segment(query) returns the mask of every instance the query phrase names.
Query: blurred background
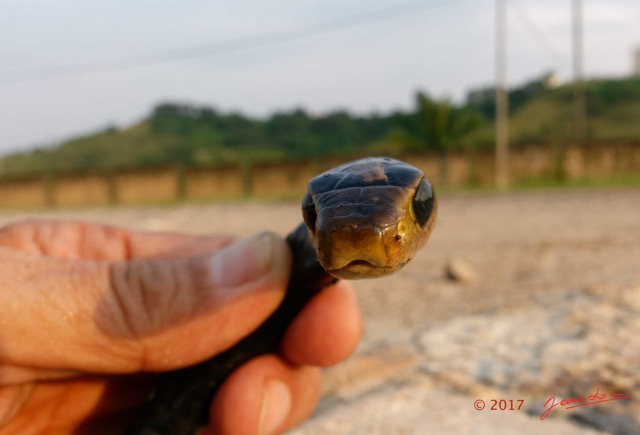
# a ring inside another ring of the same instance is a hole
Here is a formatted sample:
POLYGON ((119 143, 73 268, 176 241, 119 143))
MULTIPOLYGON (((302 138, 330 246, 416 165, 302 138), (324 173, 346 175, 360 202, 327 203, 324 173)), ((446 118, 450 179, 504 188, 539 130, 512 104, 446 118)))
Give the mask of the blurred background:
POLYGON ((110 0, 76 1, 0 0, 0 224, 33 216, 77 218, 145 229, 245 235, 266 229, 285 234, 300 220, 298 202, 310 177, 341 162, 369 155, 391 155, 423 168, 440 193, 440 221, 426 249, 396 277, 355 284, 364 312, 367 332, 353 359, 329 371, 319 411, 295 434, 468 433, 640 434, 640 261, 640 2, 629 0, 431 0, 393 2, 389 0, 296 1, 110 0), (546 421, 538 419, 548 397, 585 397, 598 391, 633 397, 572 410, 555 409, 546 421), (524 400, 521 410, 475 410, 477 400, 524 400))
POLYGON ((287 177, 261 194, 284 197, 303 190, 306 177, 278 167, 282 164, 313 162, 312 172, 342 160, 370 154, 427 157, 434 181, 447 187, 600 182, 638 183, 640 114, 640 5, 633 1, 436 1, 248 2, 163 1, 153 2, 3 2, 0 77, 0 153, 1 204, 25 206, 203 199, 253 194, 264 174, 251 174, 255 167, 287 177), (202 173, 224 166, 227 185, 217 187, 202 173), (143 185, 156 185, 152 196, 143 185))

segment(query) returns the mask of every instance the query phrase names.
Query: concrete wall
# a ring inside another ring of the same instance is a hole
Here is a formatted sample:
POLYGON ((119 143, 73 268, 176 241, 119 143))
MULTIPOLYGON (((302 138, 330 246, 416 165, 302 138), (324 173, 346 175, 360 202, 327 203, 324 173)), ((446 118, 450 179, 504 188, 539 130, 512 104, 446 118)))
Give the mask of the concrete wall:
MULTIPOLYGON (((251 196, 272 198, 301 196, 306 188, 306 181, 314 175, 343 162, 337 158, 311 162, 228 166, 215 168, 163 168, 103 173, 61 174, 30 178, 0 180, 0 208, 26 208, 56 206, 162 203, 184 200, 207 201, 251 196)), ((510 180, 515 183, 529 180, 561 176, 567 180, 590 178, 603 179, 627 175, 640 176, 640 144, 621 144, 617 145, 557 148, 534 146, 512 150, 510 157, 510 180)), ((492 152, 457 152, 449 155, 445 164, 439 155, 404 155, 404 160, 422 169, 435 184, 459 187, 470 185, 492 185, 494 178, 494 161, 492 152)))

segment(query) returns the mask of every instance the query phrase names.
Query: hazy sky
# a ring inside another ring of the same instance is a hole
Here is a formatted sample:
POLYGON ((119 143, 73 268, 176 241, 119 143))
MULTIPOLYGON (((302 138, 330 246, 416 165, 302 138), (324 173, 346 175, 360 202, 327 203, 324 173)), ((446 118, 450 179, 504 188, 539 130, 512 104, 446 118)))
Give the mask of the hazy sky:
MULTIPOLYGON (((0 0, 0 152, 49 144, 110 125, 127 126, 146 116, 157 102, 170 100, 210 105, 224 111, 235 110, 261 117, 274 111, 303 107, 315 114, 339 108, 362 113, 412 107, 414 91, 421 89, 436 97, 450 96, 460 101, 469 89, 490 85, 495 76, 495 0, 274 0, 270 1, 246 0, 0 0), (158 63, 154 52, 174 61, 158 63), (243 39, 268 34, 268 39, 243 39)), ((508 0, 508 74, 510 86, 523 82, 553 69, 566 79, 571 75, 571 0, 508 0)), ((640 0, 584 0, 585 70, 587 76, 625 76, 632 72, 632 52, 640 43, 640 0)))

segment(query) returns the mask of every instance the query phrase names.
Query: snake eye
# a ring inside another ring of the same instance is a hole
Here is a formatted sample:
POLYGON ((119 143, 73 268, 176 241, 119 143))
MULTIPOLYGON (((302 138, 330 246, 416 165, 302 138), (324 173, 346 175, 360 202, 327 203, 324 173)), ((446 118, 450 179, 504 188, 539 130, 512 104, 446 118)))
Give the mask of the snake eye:
POLYGON ((315 234, 315 226, 317 218, 317 214, 314 202, 309 192, 307 192, 304 197, 302 203, 302 212, 304 220, 308 228, 315 234))
POLYGON ((429 182, 423 177, 418 187, 412 201, 412 207, 414 216, 420 227, 424 228, 432 214, 434 206, 434 197, 433 190, 429 182))

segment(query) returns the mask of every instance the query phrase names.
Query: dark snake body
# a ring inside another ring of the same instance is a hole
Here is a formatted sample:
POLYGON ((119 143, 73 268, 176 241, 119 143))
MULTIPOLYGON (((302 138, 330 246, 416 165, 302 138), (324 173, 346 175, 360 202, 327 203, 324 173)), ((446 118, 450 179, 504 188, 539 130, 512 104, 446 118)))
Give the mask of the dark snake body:
POLYGON ((302 224, 286 238, 292 252, 292 272, 285 296, 280 306, 258 329, 227 351, 197 365, 159 375, 151 394, 128 429, 126 435, 193 435, 198 427, 206 422, 209 405, 216 392, 226 378, 237 368, 254 357, 274 351, 289 324, 306 303, 322 289, 335 282, 336 278, 326 273, 316 260, 314 247, 310 242, 306 225, 302 224))
POLYGON ((257 356, 276 351, 287 327, 308 301, 324 288, 337 281, 336 277, 355 278, 380 276, 391 273, 403 266, 426 241, 435 222, 436 212, 435 198, 430 184, 418 169, 399 161, 386 158, 368 158, 346 164, 313 178, 309 183, 309 190, 302 204, 305 221, 287 237, 293 260, 290 279, 283 302, 262 325, 227 351, 197 365, 159 375, 148 398, 127 430, 126 435, 193 435, 201 425, 205 424, 211 401, 223 382, 235 369, 257 356))

